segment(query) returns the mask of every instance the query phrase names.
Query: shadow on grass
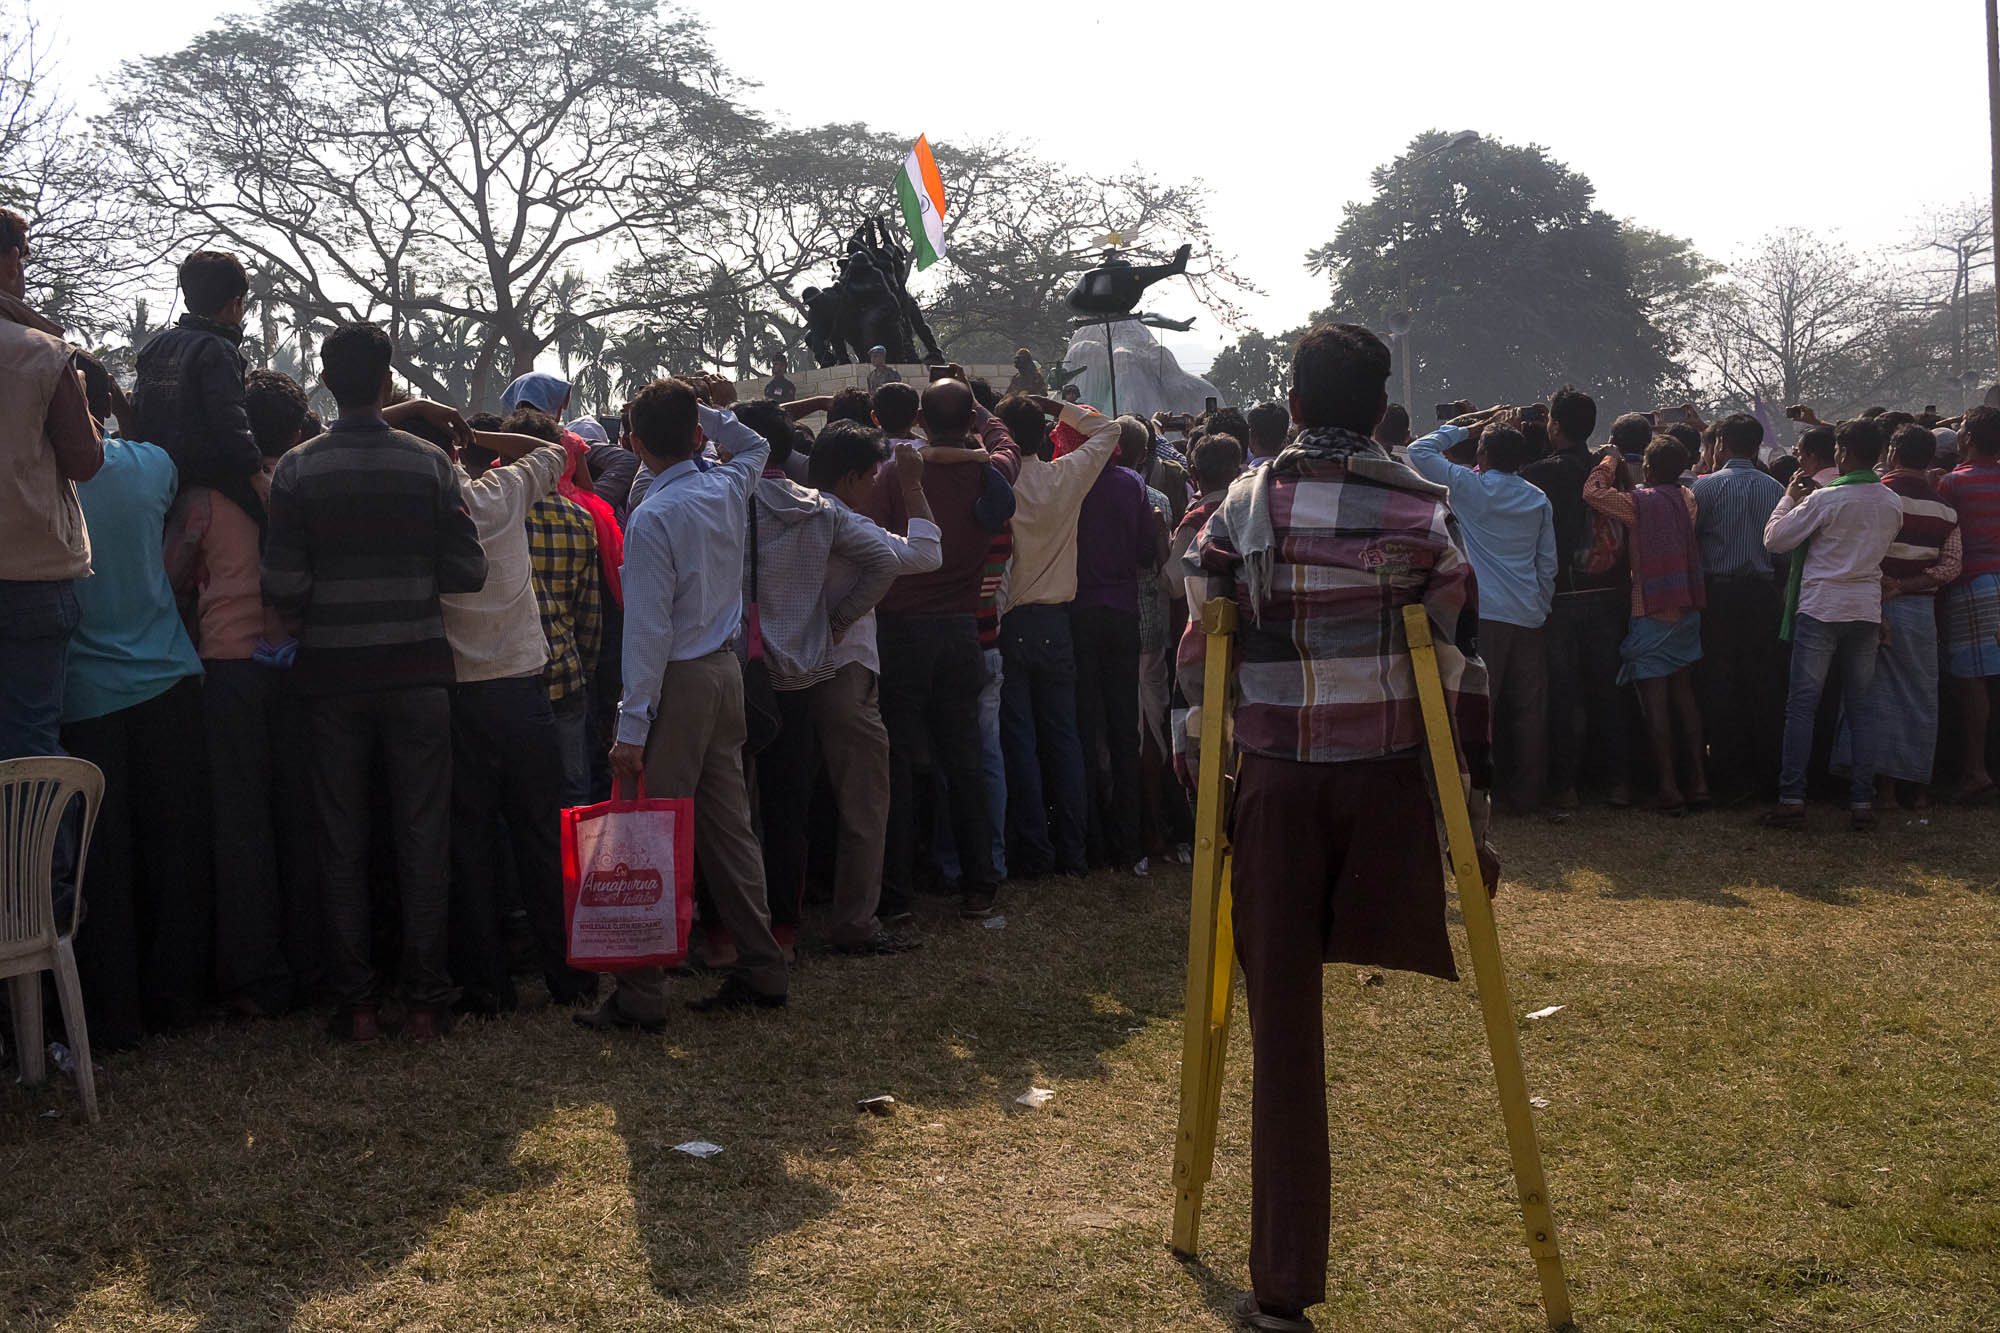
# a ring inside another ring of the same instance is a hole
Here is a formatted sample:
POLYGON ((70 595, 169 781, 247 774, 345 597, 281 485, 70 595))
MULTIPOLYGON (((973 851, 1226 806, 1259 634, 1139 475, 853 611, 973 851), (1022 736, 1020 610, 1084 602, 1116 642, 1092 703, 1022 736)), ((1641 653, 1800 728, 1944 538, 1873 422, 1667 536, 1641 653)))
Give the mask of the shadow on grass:
MULTIPOLYGON (((1006 929, 961 925, 938 911, 923 952, 879 960, 806 959, 785 1012, 706 1019, 680 1011, 663 1037, 585 1032, 548 1009, 463 1027, 439 1047, 334 1048, 305 1017, 245 1030, 213 1028, 100 1061, 101 1125, 75 1124, 68 1090, 0 1090, 0 1172, 17 1184, 0 1219, 0 1246, 20 1261, 0 1272, 0 1327, 26 1330, 69 1319, 107 1328, 121 1321, 97 1313, 106 1299, 175 1314, 202 1331, 284 1327, 317 1298, 400 1299, 402 1279, 427 1282, 454 1263, 453 1238, 484 1205, 584 1172, 577 1189, 604 1183, 602 1153, 532 1151, 523 1146, 580 1107, 608 1105, 629 1166, 628 1190, 652 1293, 694 1309, 742 1298, 759 1247, 832 1211, 841 1195, 791 1165, 853 1157, 869 1142, 858 1099, 884 1092, 926 1108, 1005 1103, 1031 1083, 1108 1077, 1104 1057, 1147 1021, 1179 1012, 1187 880, 1175 874, 1146 883, 1106 879, 1008 893, 1006 929), (722 1143, 724 1155, 703 1162, 673 1150, 692 1138, 722 1143)), ((560 1291, 537 1318, 563 1318, 560 1291)), ((676 987, 686 997, 708 990, 705 981, 676 987)))
POLYGON ((1861 906, 1872 895, 1923 899, 1939 887, 2000 896, 1992 868, 2000 849, 2000 820, 1974 811, 1885 812, 1880 826, 1864 834, 1849 829, 1844 811, 1814 803, 1804 832, 1759 828, 1752 813, 1718 810, 1673 821, 1593 811, 1571 825, 1523 840, 1524 855, 1509 863, 1509 886, 1552 896, 1578 892, 1616 901, 1682 901, 1734 910, 1752 905, 1741 889, 1768 888, 1805 901, 1839 907, 1861 906))

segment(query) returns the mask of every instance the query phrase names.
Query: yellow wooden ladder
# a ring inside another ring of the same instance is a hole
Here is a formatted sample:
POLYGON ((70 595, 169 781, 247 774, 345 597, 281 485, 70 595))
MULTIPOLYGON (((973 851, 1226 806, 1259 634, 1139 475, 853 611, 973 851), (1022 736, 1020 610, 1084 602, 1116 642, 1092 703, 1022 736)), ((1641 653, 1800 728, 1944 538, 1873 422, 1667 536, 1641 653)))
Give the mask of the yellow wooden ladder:
MULTIPOLYGON (((1224 827, 1225 733, 1230 647, 1238 623, 1234 602, 1216 598, 1200 608, 1206 649, 1182 1077, 1182 1099, 1174 1169, 1175 1205, 1172 1248, 1190 1258, 1197 1253, 1202 1197, 1212 1166, 1233 988, 1234 953, 1230 922, 1230 859, 1224 827)), ((1470 815, 1460 782, 1446 780, 1437 784, 1470 952, 1531 1256, 1535 1262, 1549 1325, 1553 1330, 1572 1326, 1571 1308, 1499 946, 1492 905, 1481 878, 1470 815)), ((1457 754, 1427 613, 1420 604, 1404 608, 1404 620, 1422 707, 1434 776, 1457 774, 1457 754)))

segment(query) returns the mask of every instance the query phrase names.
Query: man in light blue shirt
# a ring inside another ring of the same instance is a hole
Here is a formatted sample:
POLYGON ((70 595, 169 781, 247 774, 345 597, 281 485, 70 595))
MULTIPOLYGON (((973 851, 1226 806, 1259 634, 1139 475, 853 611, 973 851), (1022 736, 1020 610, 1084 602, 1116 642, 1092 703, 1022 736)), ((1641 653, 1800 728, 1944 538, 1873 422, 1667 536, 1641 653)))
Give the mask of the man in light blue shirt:
MULTIPOLYGON (((716 995, 689 1004, 700 1012, 784 1005, 789 987, 785 960, 771 929, 761 849, 752 827, 743 763, 746 728, 743 675, 734 645, 744 619, 743 586, 751 491, 769 455, 769 443, 729 412, 701 404, 692 385, 673 378, 648 384, 630 404, 632 434, 641 460, 656 478, 628 520, 624 570, 623 698, 609 763, 622 795, 643 779, 649 797, 694 800, 694 841, 722 925, 736 939, 737 959, 716 995), (724 461, 704 473, 694 460, 707 440, 724 461)), ((665 1018, 665 980, 659 967, 623 972, 603 1006, 576 1019, 586 1027, 662 1030, 665 1018)))
POLYGON ((1488 668, 1494 725, 1495 791, 1516 814, 1532 813, 1541 801, 1547 758, 1547 670, 1543 632, 1555 589, 1556 549, 1553 508, 1545 492, 1517 474, 1528 458, 1523 434, 1510 424, 1488 424, 1490 417, 1472 423, 1462 418, 1413 443, 1409 450, 1409 464, 1426 479, 1445 488, 1478 580, 1479 650, 1488 668), (1477 468, 1467 468, 1444 455, 1476 432, 1478 439, 1477 468))

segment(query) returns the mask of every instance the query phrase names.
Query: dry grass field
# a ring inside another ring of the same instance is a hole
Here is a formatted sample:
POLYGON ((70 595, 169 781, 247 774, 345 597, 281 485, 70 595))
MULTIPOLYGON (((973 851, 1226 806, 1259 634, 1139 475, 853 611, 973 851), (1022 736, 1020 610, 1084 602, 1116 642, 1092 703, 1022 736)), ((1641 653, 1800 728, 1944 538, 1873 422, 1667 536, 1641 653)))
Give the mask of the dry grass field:
MULTIPOLYGON (((1248 1040, 1230 1070, 1200 1264, 1167 1250, 1188 878, 1175 874, 1009 890, 1004 930, 930 918, 922 953, 864 962, 808 957, 785 1013, 674 1020, 664 1037, 590 1035, 548 1008, 461 1029, 438 1048, 337 1049, 306 1021, 194 1033, 101 1061, 102 1124, 76 1123, 69 1089, 0 1089, 0 1326, 10 1330, 1038 1330, 1221 1330, 1229 1294, 1246 1282, 1248 1040), (887 1119, 857 1112, 856 1100, 885 1092, 899 1100, 887 1119), (1041 1111, 1013 1104, 1031 1083, 1057 1093, 1041 1111), (706 1161, 673 1150, 694 1138, 724 1146, 706 1161)), ((1859 838, 1820 810, 1818 833, 1772 836, 1734 812, 1674 821, 1590 813, 1569 826, 1502 825, 1509 878, 1498 911, 1518 1011, 1567 1006, 1522 1033, 1581 1326, 1587 1329, 1960 1330, 2000 1328, 2000 825, 1990 813, 1944 811, 1859 838)), ((1402 974, 1370 987, 1356 968, 1328 968, 1326 982, 1336 1192, 1330 1304, 1314 1312, 1322 1329, 1439 1330, 1540 1328, 1473 991, 1402 974)))

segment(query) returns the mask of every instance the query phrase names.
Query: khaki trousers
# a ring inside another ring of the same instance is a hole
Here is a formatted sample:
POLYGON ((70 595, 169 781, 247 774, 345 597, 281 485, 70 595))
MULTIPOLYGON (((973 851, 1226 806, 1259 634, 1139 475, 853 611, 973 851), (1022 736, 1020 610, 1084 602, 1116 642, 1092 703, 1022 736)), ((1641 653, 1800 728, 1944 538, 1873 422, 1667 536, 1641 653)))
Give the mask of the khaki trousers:
POLYGON ((863 944, 876 933, 888 814, 890 769, 888 733, 880 715, 876 674, 857 662, 844 665, 834 677, 813 688, 810 708, 839 813, 834 898, 830 934, 837 945, 863 944))
MULTIPOLYGON (((694 660, 669 663, 663 674, 659 713, 648 737, 644 757, 648 796, 664 798, 690 797, 694 805, 694 851, 722 923, 737 942, 738 959, 731 971, 760 993, 783 996, 788 990, 788 970, 771 929, 761 851, 752 824, 742 760, 746 729, 741 667, 732 649, 694 660)), ((665 976, 659 967, 617 973, 613 1000, 624 1014, 642 1021, 656 1021, 665 1015, 665 976)))

